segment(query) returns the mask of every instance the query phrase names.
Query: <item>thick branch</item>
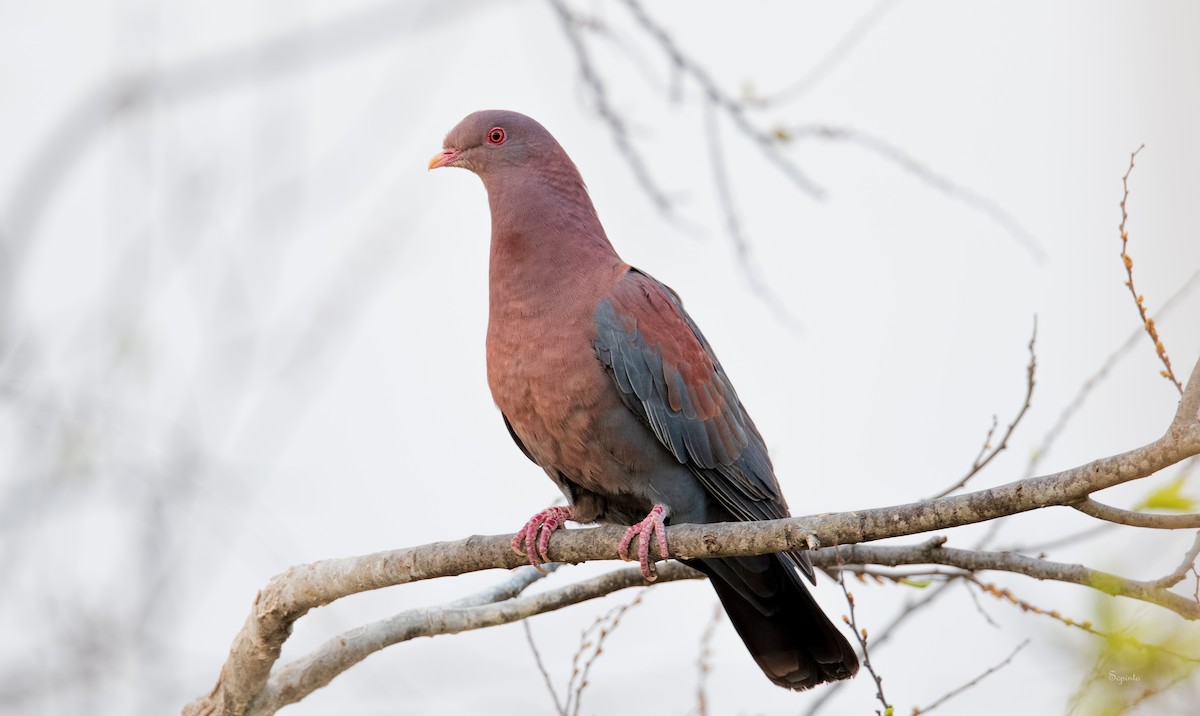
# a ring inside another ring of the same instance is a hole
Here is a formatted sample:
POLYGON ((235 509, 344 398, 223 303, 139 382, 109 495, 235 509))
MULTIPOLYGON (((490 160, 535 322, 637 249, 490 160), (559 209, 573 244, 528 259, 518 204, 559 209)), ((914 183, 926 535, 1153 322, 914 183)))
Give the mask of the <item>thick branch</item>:
MULTIPOLYGON (((527 565, 515 571, 513 578, 468 601, 461 600, 450 606, 413 609, 349 631, 331 639, 307 656, 277 669, 271 676, 262 697, 256 700, 247 713, 257 715, 272 714, 282 707, 299 701, 372 653, 391 645, 416 638, 457 633, 510 623, 600 597, 627 588, 647 585, 638 567, 628 567, 535 595, 517 596, 521 591, 544 575, 527 565)), ((656 584, 687 579, 702 579, 701 573, 678 562, 670 562, 659 567, 656 584)))
MULTIPOLYGON (((1172 423, 1164 436, 1146 446, 1047 476, 1023 480, 980 491, 894 507, 757 522, 671 526, 668 531, 674 558, 754 555, 807 549, 813 535, 826 544, 846 545, 955 527, 1054 505, 1072 505, 1105 488, 1146 476, 1200 452, 1200 361, 1193 370, 1172 423)), ((410 582, 488 569, 520 567, 524 558, 512 552, 508 535, 438 543, 356 557, 327 560, 291 569, 273 579, 259 594, 241 632, 235 638, 229 658, 213 691, 185 709, 185 714, 244 714, 267 686, 269 674, 294 621, 310 610, 351 594, 410 582)), ((597 559, 613 559, 623 528, 611 526, 571 531, 555 536, 550 549, 553 560, 574 563, 597 559)), ((955 559, 959 562, 941 562, 967 569, 996 569, 998 563, 1038 578, 1056 578, 1048 563, 1019 555, 1003 554, 1001 561, 969 562, 981 553, 938 549, 938 559, 955 559)), ((1185 613, 1189 607, 1138 583, 1120 583, 1121 593, 1185 613)), ((1068 580, 1105 590, 1109 575, 1065 564, 1080 571, 1065 571, 1068 580)))
MULTIPOLYGON (((274 671, 261 698, 255 700, 247 713, 258 715, 271 714, 287 704, 296 703, 377 650, 414 638, 456 633, 510 623, 633 587, 646 585, 637 567, 630 567, 536 595, 520 597, 521 592, 544 575, 527 566, 516 569, 511 578, 490 589, 447 606, 409 610, 335 636, 311 654, 274 671)), ((1166 590, 1182 579, 1174 574, 1152 581, 1136 581, 1077 565, 1052 562, 1004 552, 978 552, 941 547, 944 540, 937 538, 921 544, 902 546, 851 545, 824 549, 811 553, 815 565, 828 568, 865 564, 890 566, 936 564, 972 571, 1006 571, 1036 578, 1085 585, 1113 595, 1138 599, 1166 607, 1189 619, 1200 619, 1200 604, 1166 590)), ((700 573, 676 561, 660 567, 658 583, 703 577, 700 573)), ((1199 538, 1183 562, 1190 565, 1200 544, 1199 538)))

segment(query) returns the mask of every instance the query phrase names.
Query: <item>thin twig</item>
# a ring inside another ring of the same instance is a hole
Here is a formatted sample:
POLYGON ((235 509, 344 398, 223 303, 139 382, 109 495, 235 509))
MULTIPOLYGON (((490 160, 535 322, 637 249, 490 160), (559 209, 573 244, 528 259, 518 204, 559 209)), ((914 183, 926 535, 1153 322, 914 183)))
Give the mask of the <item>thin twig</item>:
POLYGON ((985 440, 983 446, 968 472, 959 481, 929 499, 935 499, 947 496, 961 488, 971 479, 981 471, 1001 452, 1007 448, 1009 440, 1020 422, 1030 408, 1034 389, 1037 363, 1035 349, 1037 333, 1037 321, 1035 316, 1032 334, 1028 344, 1029 360, 1026 370, 1027 377, 1026 390, 1023 403, 1016 416, 1008 426, 1000 441, 988 451, 989 443, 995 427, 995 418, 985 440))
MULTIPOLYGON (((1037 554, 1043 556, 1050 550, 1081 543, 1099 536, 1116 528, 1117 524, 1104 522, 1075 532, 1028 544, 1016 544, 999 548, 1000 551, 1016 552, 1026 554, 1037 554)), ((983 545, 975 545, 978 550, 983 545)))
POLYGON ((746 116, 742 104, 723 90, 703 67, 679 48, 665 28, 650 18, 638 0, 623 0, 633 18, 657 43, 671 62, 681 73, 692 78, 700 87, 705 95, 730 118, 736 128, 759 147, 766 159, 773 164, 795 185, 804 192, 815 197, 821 197, 823 192, 807 175, 780 150, 779 143, 775 135, 754 125, 746 116))
MULTIPOLYGON (((1090 620, 1078 620, 1065 616, 1058 611, 1044 609, 1028 601, 1015 596, 1010 589, 999 587, 993 583, 984 582, 973 576, 966 576, 964 579, 986 593, 1001 601, 1010 603, 1025 612, 1047 617, 1067 626, 1107 640, 1116 638, 1113 634, 1096 629, 1090 620)), ((1144 651, 1160 653, 1184 662, 1200 664, 1200 657, 1181 653, 1159 645, 1145 643, 1135 638, 1121 635, 1119 641, 1144 651)))
POLYGON ((1177 529, 1200 528, 1200 514, 1163 514, 1136 512, 1113 507, 1088 498, 1072 506, 1077 510, 1092 517, 1114 523, 1130 526, 1158 529, 1177 529))
POLYGON ((1020 644, 1002 661, 994 665, 970 681, 952 690, 924 708, 914 707, 912 712, 914 715, 928 713, 950 699, 975 686, 993 673, 1008 665, 1019 652, 1029 644, 1031 640, 1027 639, 1020 644))
MULTIPOLYGON (((1189 571, 1195 572, 1196 561, 1200 555, 1200 531, 1198 531, 1193 544, 1174 571, 1153 582, 1154 585, 1160 588, 1166 589, 1174 586, 1183 580, 1189 571)), ((1196 599, 1197 603, 1200 604, 1200 599, 1196 599)))
POLYGON ((673 204, 652 176, 648 167, 632 144, 625 119, 612 107, 605 83, 596 71, 586 44, 580 32, 581 22, 562 0, 548 0, 558 16, 573 53, 577 59, 580 76, 591 93, 594 111, 608 126, 617 150, 626 161, 638 182, 660 212, 668 216, 673 216, 673 204))
POLYGON ((849 143, 873 153, 950 198, 982 214, 1016 240, 1038 262, 1044 261, 1046 257, 1038 239, 1011 213, 996 201, 954 181, 888 141, 867 132, 848 127, 820 124, 806 124, 775 131, 779 141, 797 141, 810 138, 833 142, 837 141, 849 143))
POLYGON ((863 665, 873 678, 876 686, 876 697, 884 709, 875 713, 882 715, 890 715, 894 709, 884 695, 882 684, 882 678, 874 668, 871 662, 868 646, 868 633, 865 627, 859 627, 856 618, 855 603, 853 595, 845 586, 844 571, 839 571, 838 581, 847 602, 849 610, 849 615, 843 615, 843 621, 850 626, 855 635, 861 649, 863 665))
POLYGON ((727 233, 733 246, 738 263, 752 290, 772 311, 780 321, 794 333, 799 334, 801 327, 799 320, 788 308, 781 298, 762 277, 752 254, 750 244, 744 235, 730 186, 720 135, 720 129, 715 115, 713 101, 705 101, 704 115, 714 181, 720 209, 725 219, 727 233))
POLYGON ((719 602, 714 605, 713 613, 701 636, 699 655, 697 659, 698 678, 697 689, 697 710, 698 716, 708 716, 707 683, 711 670, 712 642, 714 636, 724 614, 723 606, 719 602))
MULTIPOLYGON (((1119 361, 1136 345, 1145 329, 1138 327, 1131 331, 1124 341, 1108 356, 1097 370, 1085 380, 1070 402, 1066 405, 1051 428, 1033 450, 1023 478, 1027 478, 1033 475, 1058 438, 1065 430, 1069 422, 1080 409, 1093 390, 1105 380, 1119 361)), ((1200 270, 1197 270, 1168 298, 1154 317, 1155 321, 1162 321, 1200 282, 1200 270)))
MULTIPOLYGON (((950 575, 936 575, 945 577, 945 580, 936 586, 925 590, 919 598, 906 600, 905 604, 889 623, 877 631, 872 640, 877 652, 903 624, 948 592, 948 588, 960 578, 959 573, 950 575)), ((815 716, 843 687, 854 682, 843 680, 826 684, 810 705, 804 716, 815 716)), ((853 569, 849 564, 838 567, 839 571, 853 569)))
POLYGON ((854 24, 821 59, 816 62, 803 76, 791 85, 767 97, 750 97, 745 100, 746 105, 755 109, 765 109, 798 98, 809 91, 850 55, 852 51, 887 12, 899 5, 899 0, 880 0, 857 20, 854 24))
POLYGON ((1148 700, 1161 694, 1169 691, 1182 681, 1194 677, 1195 671, 1190 669, 1186 669, 1165 683, 1155 686, 1148 686, 1141 693, 1131 700, 1125 703, 1123 713, 1128 713, 1133 712, 1136 707, 1148 700))
POLYGON ((944 547, 945 537, 938 536, 922 543, 902 546, 859 544, 825 548, 811 554, 813 565, 824 566, 838 562, 892 566, 924 564, 939 564, 972 573, 986 570, 1012 572, 1039 579, 1045 579, 1085 586, 1110 595, 1130 598, 1164 607, 1189 620, 1200 620, 1200 604, 1172 591, 1160 580, 1135 580, 1077 564, 1056 562, 1010 552, 988 552, 944 547))
POLYGON ((1155 322, 1148 314, 1144 304, 1144 296, 1138 293, 1133 282, 1133 261, 1128 252, 1127 203, 1129 196, 1128 180, 1134 168, 1136 156, 1145 147, 1144 143, 1131 153, 1128 168, 1122 178, 1123 196, 1120 203, 1121 213, 1121 221, 1119 225, 1120 236, 1122 243, 1121 257, 1127 273, 1125 284, 1133 298, 1145 331, 1150 338, 1157 354, 1165 368, 1160 374, 1173 383, 1182 396, 1183 386, 1174 373, 1164 346, 1159 336, 1155 322))
POLYGON ((561 716, 567 716, 567 712, 564 709, 554 688, 552 681, 544 664, 539 650, 534 639, 530 625, 530 619, 525 619, 521 621, 527 641, 534 658, 537 667, 544 680, 544 683, 551 696, 554 703, 556 712, 561 716))
POLYGON ((968 588, 966 591, 973 604, 977 611, 990 626, 994 628, 1000 628, 1000 626, 986 611, 974 591, 968 588))
MULTIPOLYGON (((581 698, 585 689, 589 684, 588 676, 592 667, 603 651, 604 642, 619 625, 622 618, 629 610, 641 604, 645 591, 638 593, 630 602, 616 607, 598 619, 593 626, 598 626, 598 635, 595 642, 594 647, 588 656, 573 692, 568 695, 567 708, 570 710, 573 698, 574 707, 571 712, 572 716, 578 716, 581 706, 581 698)), ((591 645, 586 641, 588 632, 586 630, 581 637, 581 644, 580 649, 576 656, 586 651, 591 645)), ((573 669, 572 679, 577 671, 573 669)))

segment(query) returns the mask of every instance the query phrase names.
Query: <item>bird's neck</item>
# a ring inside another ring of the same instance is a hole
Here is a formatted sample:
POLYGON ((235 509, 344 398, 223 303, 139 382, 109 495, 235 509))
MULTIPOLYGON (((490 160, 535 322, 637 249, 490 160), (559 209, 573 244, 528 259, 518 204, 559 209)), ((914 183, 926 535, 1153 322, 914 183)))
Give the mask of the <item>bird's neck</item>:
POLYGON ((524 176, 509 176, 500 181, 486 181, 492 218, 490 274, 492 312, 511 310, 527 313, 552 309, 538 304, 550 297, 569 299, 583 286, 594 284, 598 275, 608 275, 622 262, 608 240, 583 183, 574 166, 564 165, 556 171, 545 168, 524 176))

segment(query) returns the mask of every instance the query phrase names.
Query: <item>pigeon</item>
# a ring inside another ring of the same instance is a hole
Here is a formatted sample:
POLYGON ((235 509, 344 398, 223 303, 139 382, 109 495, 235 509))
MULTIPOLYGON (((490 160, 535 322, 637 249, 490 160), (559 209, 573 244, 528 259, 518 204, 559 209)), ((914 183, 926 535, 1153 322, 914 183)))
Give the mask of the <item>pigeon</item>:
MULTIPOLYGON (((461 167, 478 174, 486 188, 491 214, 488 321, 486 347, 488 385, 509 434, 523 453, 547 473, 569 503, 538 512, 513 538, 513 547, 537 567, 548 560, 550 536, 566 522, 628 525, 617 549, 626 560, 635 541, 642 574, 650 581, 657 575, 648 549, 653 541, 663 559, 669 555, 666 524, 769 520, 790 516, 764 442, 713 350, 672 289, 622 260, 611 245, 575 164, 551 134, 533 118, 511 111, 483 110, 470 114, 449 132, 428 168, 461 167)), ((735 629, 769 680, 796 691, 855 675, 859 661, 848 641, 823 612, 804 583, 816 579, 806 552, 757 556, 682 560, 708 577, 735 629)))

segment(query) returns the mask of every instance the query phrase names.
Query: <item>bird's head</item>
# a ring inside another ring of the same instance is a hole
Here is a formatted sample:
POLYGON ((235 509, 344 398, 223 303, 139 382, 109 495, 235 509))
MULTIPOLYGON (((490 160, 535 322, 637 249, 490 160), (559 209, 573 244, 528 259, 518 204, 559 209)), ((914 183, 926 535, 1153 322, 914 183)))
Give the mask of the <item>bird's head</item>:
POLYGON ((443 151, 435 155, 428 164, 429 169, 449 166, 469 169, 482 177, 504 170, 537 166, 563 153, 551 134, 534 119, 516 112, 501 110, 481 110, 468 115, 447 134, 443 143, 443 151))

